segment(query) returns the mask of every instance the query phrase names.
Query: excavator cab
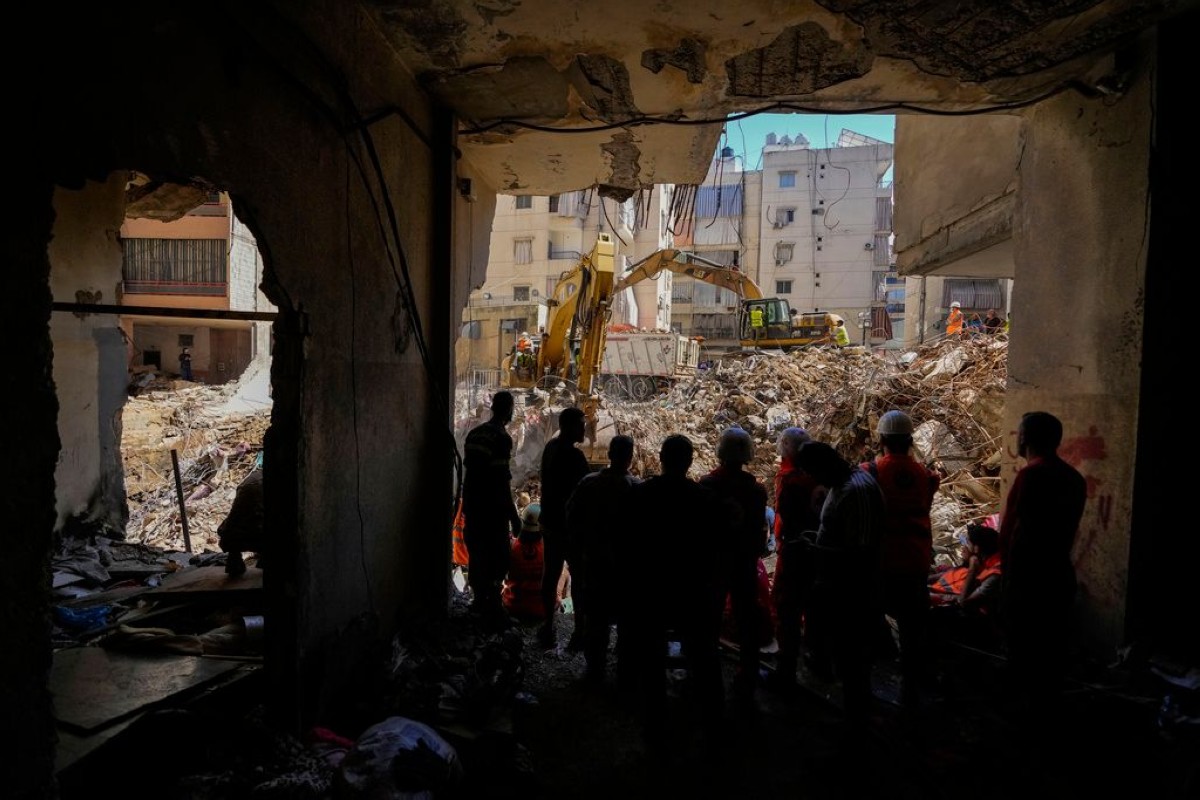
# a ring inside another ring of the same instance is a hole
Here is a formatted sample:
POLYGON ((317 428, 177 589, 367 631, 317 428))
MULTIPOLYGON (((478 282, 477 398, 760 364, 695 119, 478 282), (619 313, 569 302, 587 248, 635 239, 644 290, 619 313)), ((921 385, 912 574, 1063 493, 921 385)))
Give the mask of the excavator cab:
POLYGON ((743 304, 741 319, 741 337, 744 343, 753 346, 756 337, 751 325, 751 316, 755 308, 762 311, 763 329, 757 338, 764 345, 789 339, 791 335, 791 321, 789 304, 785 299, 779 298, 746 299, 743 304))

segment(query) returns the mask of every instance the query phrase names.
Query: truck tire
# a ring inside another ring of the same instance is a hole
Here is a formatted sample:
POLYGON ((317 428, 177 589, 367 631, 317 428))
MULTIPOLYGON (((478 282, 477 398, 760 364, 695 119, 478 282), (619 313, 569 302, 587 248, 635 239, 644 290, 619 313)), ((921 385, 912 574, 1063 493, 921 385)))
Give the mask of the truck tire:
POLYGON ((634 400, 639 401, 644 401, 655 395, 655 385, 653 379, 645 376, 638 376, 633 379, 630 390, 634 400))

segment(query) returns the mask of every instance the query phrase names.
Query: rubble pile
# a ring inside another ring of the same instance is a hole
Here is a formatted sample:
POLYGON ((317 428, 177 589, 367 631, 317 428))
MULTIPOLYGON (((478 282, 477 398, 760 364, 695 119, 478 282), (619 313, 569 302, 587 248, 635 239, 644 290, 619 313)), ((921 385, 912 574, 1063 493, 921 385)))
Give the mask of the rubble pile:
POLYGON ((223 413, 221 409, 230 394, 230 388, 201 386, 172 392, 151 392, 128 399, 123 416, 122 454, 130 512, 126 539, 177 552, 185 548, 170 451, 177 450, 193 551, 217 551, 217 528, 230 510, 237 486, 255 466, 270 419, 270 409, 245 413, 223 413))
POLYGON ((964 525, 994 513, 998 501, 1002 417, 1007 373, 1007 340, 978 338, 966 340, 944 339, 910 352, 876 355, 860 347, 835 349, 811 348, 789 353, 743 353, 723 358, 711 368, 675 385, 668 394, 648 403, 606 402, 603 412, 612 419, 610 434, 631 434, 640 446, 633 469, 641 475, 658 472, 657 447, 668 434, 681 433, 691 438, 696 449, 692 475, 702 474, 716 466, 715 449, 721 431, 735 423, 748 431, 756 442, 756 457, 748 469, 770 487, 778 462, 775 445, 779 433, 788 426, 804 427, 814 438, 831 444, 854 464, 874 456, 873 433, 879 417, 891 408, 907 411, 915 422, 916 457, 944 471, 945 479, 932 513, 940 544, 953 543, 964 525))
MULTIPOLYGON (((677 432, 690 437, 696 450, 691 475, 698 476, 716 467, 715 448, 721 431, 736 423, 753 436, 757 454, 748 469, 771 488, 778 463, 776 444, 779 433, 790 425, 805 428, 815 439, 829 443, 854 464, 876 456, 874 432, 880 416, 891 409, 903 409, 914 419, 915 456, 943 474, 943 481, 932 511, 936 545, 955 550, 967 523, 983 521, 998 510, 1004 400, 1007 377, 1007 336, 961 339, 944 338, 907 352, 891 350, 881 355, 857 346, 840 349, 817 347, 788 352, 744 352, 724 356, 711 367, 675 384, 667 394, 643 403, 603 396, 593 457, 602 461, 607 440, 618 433, 632 436, 638 444, 633 471, 641 476, 658 472, 657 449, 664 438, 677 432)), ((516 391, 517 408, 513 425, 513 489, 538 498, 537 475, 542 447, 557 431, 557 412, 574 402, 569 392, 556 393, 516 391)), ((471 409, 460 394, 456 432, 460 448, 469 429, 488 418, 487 393, 479 392, 471 409)))

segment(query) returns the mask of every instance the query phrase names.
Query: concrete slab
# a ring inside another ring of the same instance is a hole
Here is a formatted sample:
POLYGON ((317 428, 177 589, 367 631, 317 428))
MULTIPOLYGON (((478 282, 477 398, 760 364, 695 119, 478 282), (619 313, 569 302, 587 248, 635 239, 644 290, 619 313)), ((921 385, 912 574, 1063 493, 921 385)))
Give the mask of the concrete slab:
POLYGON ((95 647, 77 647, 57 651, 54 655, 49 685, 54 699, 55 714, 58 723, 87 733, 119 721, 175 695, 197 688, 240 667, 236 662, 170 654, 132 654, 95 647))

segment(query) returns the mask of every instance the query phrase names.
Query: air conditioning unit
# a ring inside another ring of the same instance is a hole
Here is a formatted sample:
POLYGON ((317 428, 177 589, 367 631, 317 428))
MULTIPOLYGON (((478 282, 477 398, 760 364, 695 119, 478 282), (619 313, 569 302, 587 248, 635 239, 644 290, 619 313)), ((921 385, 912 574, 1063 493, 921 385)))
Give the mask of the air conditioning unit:
POLYGON ((535 289, 531 289, 531 297, 535 298, 539 296, 539 290, 535 289))
POLYGON ((874 249, 874 244, 869 242, 864 244, 864 250, 868 250, 869 251, 874 249))

